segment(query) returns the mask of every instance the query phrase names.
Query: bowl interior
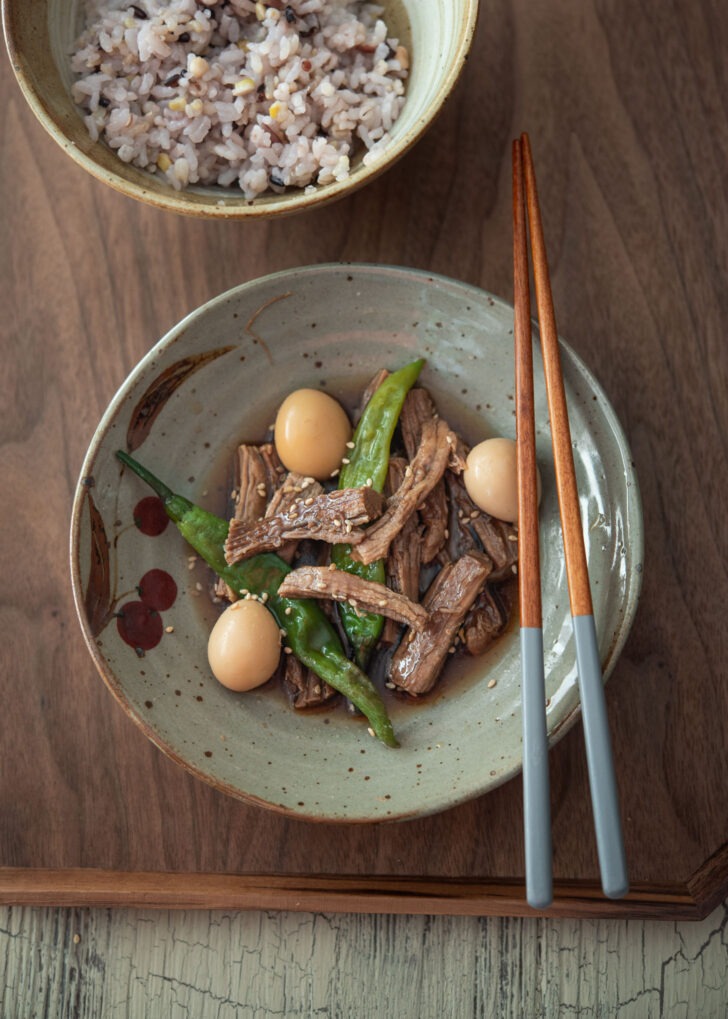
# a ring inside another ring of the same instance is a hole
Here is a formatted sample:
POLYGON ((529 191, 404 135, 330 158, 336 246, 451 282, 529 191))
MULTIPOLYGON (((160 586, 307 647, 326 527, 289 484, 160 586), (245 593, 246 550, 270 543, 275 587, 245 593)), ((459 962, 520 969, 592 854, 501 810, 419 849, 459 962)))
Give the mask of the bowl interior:
MULTIPOLYGON (((390 703, 401 748, 387 751, 342 709, 304 716, 288 707, 283 694, 267 687, 245 695, 230 694, 209 675, 205 643, 215 611, 207 598, 208 572, 198 565, 189 569, 189 550, 172 526, 154 538, 134 527, 135 507, 150 492, 118 464, 113 452, 130 444, 141 461, 178 491, 214 511, 224 512, 231 454, 237 442, 262 440, 282 397, 298 386, 322 387, 350 405, 376 368, 397 367, 420 354, 428 358, 421 382, 432 390, 440 410, 472 442, 493 434, 514 435, 512 308, 472 287, 409 270, 360 266, 318 266, 278 274, 237 288, 202 307, 168 334, 133 371, 105 414, 88 452, 74 506, 72 549, 74 591, 87 643, 103 677, 126 710, 156 744, 197 775, 233 795, 308 818, 336 820, 383 820, 432 813, 484 792, 513 775, 521 765, 520 679, 517 624, 465 675, 445 679, 435 696, 414 704, 390 703), (142 576, 150 569, 165 569, 178 586, 175 604, 162 614, 164 626, 175 628, 142 657, 120 639, 112 612, 131 599, 142 576)), ((565 346, 563 359, 601 657, 608 674, 631 625, 640 586, 642 539, 639 493, 624 436, 602 391, 575 355, 565 346)), ((553 743, 573 719, 579 702, 544 390, 539 383, 536 394, 539 463, 543 481, 541 529, 549 735, 553 743)), ((536 378, 542 378, 536 346, 536 378)))
POLYGON ((72 76, 68 59, 83 23, 83 0, 2 0, 5 34, 16 76, 36 116, 65 151, 90 173, 129 196, 178 212, 208 217, 233 218, 292 214, 328 202, 374 178, 406 151, 432 122, 457 80, 469 48, 477 16, 478 0, 388 0, 383 5, 390 30, 408 44, 412 59, 405 105, 391 132, 391 142, 380 160, 365 167, 360 158, 353 160, 349 179, 326 185, 309 194, 294 188, 282 195, 269 194, 248 203, 241 193, 230 189, 192 186, 178 193, 161 178, 122 162, 103 142, 93 142, 70 95, 72 76))

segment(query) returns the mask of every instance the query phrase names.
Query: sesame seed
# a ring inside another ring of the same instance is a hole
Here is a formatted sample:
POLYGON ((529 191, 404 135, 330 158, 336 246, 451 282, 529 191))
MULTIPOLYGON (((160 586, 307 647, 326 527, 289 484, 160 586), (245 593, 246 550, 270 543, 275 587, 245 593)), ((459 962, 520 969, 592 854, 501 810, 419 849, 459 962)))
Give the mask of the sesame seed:
POLYGON ((475 510, 470 512, 470 519, 475 519, 479 517, 479 511, 475 510))
POLYGON ((287 606, 284 611, 284 615, 289 616, 292 612, 292 608, 291 606, 287 606))
POLYGON ((321 692, 321 688, 319 684, 316 684, 313 689, 313 692, 318 696, 321 692))
POLYGON ((378 601, 378 606, 380 607, 384 607, 388 604, 388 600, 386 598, 378 601))
POLYGON ((370 727, 369 726, 367 730, 369 735, 373 737, 375 736, 374 730, 370 727))
POLYGON ((197 582, 196 585, 196 590, 198 591, 202 591, 203 589, 203 585, 199 582, 197 582))
POLYGON ((511 568, 512 573, 517 574, 517 565, 515 564, 513 564, 511 568))
POLYGON ((338 518, 336 518, 332 521, 332 525, 336 528, 340 528, 342 525, 342 520, 338 518))
POLYGON ((260 596, 260 600, 265 604, 268 600, 269 596, 267 592, 262 592, 264 593, 260 596))
POLYGON ((454 654, 456 650, 455 646, 451 646, 448 650, 449 655, 450 654, 454 654))
POLYGON ((314 502, 314 498, 312 497, 308 497, 304 502, 304 506, 309 506, 313 504, 314 502))
POLYGON ((385 683, 386 688, 393 690, 396 689, 396 685, 390 681, 389 681, 385 683))
POLYGON ((346 458, 342 458, 342 464, 347 465, 351 464, 350 463, 350 459, 346 458))
POLYGON ((449 530, 447 529, 445 529, 443 533, 444 533, 444 538, 447 539, 449 538, 449 530))
POLYGON ((338 468, 331 472, 330 477, 334 478, 338 476, 340 472, 338 468))
POLYGON ((408 464, 405 469, 405 477, 410 477, 412 474, 412 469, 410 465, 408 464))
POLYGON ((351 521, 347 521, 345 527, 345 529, 347 533, 351 533, 352 529, 353 529, 353 525, 351 521))
POLYGON ((346 448, 350 449, 354 449, 356 444, 352 441, 350 441, 346 443, 346 448))
POLYGON ((508 540, 512 542, 517 542, 518 539, 516 534, 509 534, 507 537, 508 540))
POLYGON ((496 679, 492 679, 488 682, 487 686, 489 690, 490 689, 494 688, 497 684, 497 680, 496 679))
POLYGON ((292 649, 287 646, 283 648, 284 654, 288 655, 292 654, 292 649))
POLYGON ((169 634, 173 633, 174 631, 174 627, 170 625, 165 628, 165 632, 169 634))
POLYGON ((372 487, 373 483, 373 479, 370 477, 366 479, 366 486, 368 487, 372 487))
POLYGON ((334 571, 338 568, 334 562, 331 562, 328 567, 329 572, 330 571, 334 571))

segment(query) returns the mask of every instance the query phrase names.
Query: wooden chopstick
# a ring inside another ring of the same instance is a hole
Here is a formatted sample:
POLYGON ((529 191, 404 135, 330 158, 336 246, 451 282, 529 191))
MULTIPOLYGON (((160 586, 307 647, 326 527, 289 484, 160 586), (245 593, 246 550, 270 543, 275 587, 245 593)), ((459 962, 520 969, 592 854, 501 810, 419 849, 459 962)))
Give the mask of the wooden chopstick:
POLYGON ((513 141, 514 321, 517 437, 520 638, 522 671, 524 832, 527 900, 532 907, 542 909, 550 905, 553 898, 548 741, 546 723, 539 542, 538 498, 530 296, 522 149, 520 140, 513 141))
POLYGON ((535 288, 555 465, 556 482, 563 537, 566 570, 573 626, 592 804, 603 891, 608 897, 619 898, 629 891, 622 831, 600 660, 593 611, 572 449, 571 438, 554 309, 532 154, 528 135, 522 134, 521 146, 535 288))

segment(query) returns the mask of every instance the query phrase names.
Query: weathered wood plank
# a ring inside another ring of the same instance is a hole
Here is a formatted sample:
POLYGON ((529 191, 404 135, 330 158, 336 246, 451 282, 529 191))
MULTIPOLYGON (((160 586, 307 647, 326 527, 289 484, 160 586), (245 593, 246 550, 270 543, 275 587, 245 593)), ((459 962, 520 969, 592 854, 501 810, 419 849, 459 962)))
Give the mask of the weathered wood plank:
POLYGON ((137 1019, 140 1015, 223 1019, 325 1016, 340 1019, 387 1015, 411 1019, 433 1016, 481 1017, 507 1019, 542 1016, 618 1017, 622 1019, 723 1018, 728 1006, 728 902, 701 923, 663 923, 636 921, 364 916, 301 913, 163 912, 15 908, 0 910, 0 1013, 7 1019, 137 1019))

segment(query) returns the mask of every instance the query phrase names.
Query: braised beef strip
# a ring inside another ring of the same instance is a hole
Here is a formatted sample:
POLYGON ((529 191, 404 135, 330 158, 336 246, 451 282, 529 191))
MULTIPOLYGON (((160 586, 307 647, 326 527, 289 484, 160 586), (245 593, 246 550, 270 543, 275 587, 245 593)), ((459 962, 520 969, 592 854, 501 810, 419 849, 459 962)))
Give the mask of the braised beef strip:
MULTIPOLYGON (((289 472, 275 491, 265 510, 264 518, 270 518, 288 511, 295 502, 301 497, 305 499, 319 496, 324 491, 321 485, 313 479, 294 472, 289 472)), ((293 561, 298 547, 298 541, 290 541, 282 545, 276 550, 279 557, 289 564, 293 561)))
POLYGON ((446 560, 455 560, 471 548, 481 548, 493 560, 493 570, 490 581, 499 582, 512 576, 517 566, 518 554, 517 530, 514 526, 490 516, 475 505, 470 498, 461 478, 448 470, 445 479, 450 505, 449 535, 446 560))
POLYGON ((280 671, 284 686, 291 698, 294 707, 299 710, 320 706, 330 700, 337 695, 336 691, 300 662, 293 654, 283 656, 280 671))
MULTIPOLYGON (((418 510, 423 526, 420 555, 421 561, 426 564, 434 560, 445 543, 448 519, 448 508, 444 481, 441 479, 422 503, 418 510)), ((423 388, 414 388, 408 393, 404 402, 400 418, 400 424, 407 457, 411 462, 415 457, 420 444, 424 423, 438 417, 435 406, 427 390, 423 388)))
POLYGON ((455 440, 446 421, 429 419, 423 426, 421 441, 415 457, 405 470, 405 478, 396 493, 388 500, 387 509, 377 522, 368 528, 364 539, 352 553, 353 558, 367 564, 386 557, 391 541, 442 477, 448 461, 450 444, 455 440))
POLYGON ((424 630, 419 633, 413 630, 408 631, 393 656, 390 675, 391 683, 414 696, 428 693, 437 680, 454 639, 468 612, 484 585, 491 570, 490 560, 479 552, 469 552, 457 561, 446 565, 435 578, 425 596, 423 603, 430 616, 424 630))
POLYGON ((479 516, 471 521, 471 525, 484 550, 493 562, 493 573, 490 580, 497 582, 504 580, 517 572, 518 550, 517 531, 512 525, 481 512, 479 516))
POLYGON ((504 630, 508 622, 509 615, 507 609, 498 593, 497 588, 488 583, 478 596, 463 625, 463 643, 468 653, 474 656, 482 654, 504 630))
MULTIPOLYGON (((268 502, 281 483, 284 471, 271 442, 260 446, 241 444, 236 451, 234 501, 233 518, 248 523, 255 521, 264 515, 268 502)), ((215 597, 231 601, 237 600, 238 595, 219 577, 214 584, 215 597)))
POLYGON ((285 577, 278 589, 278 595, 288 598, 307 598, 330 599, 339 602, 347 602, 354 608, 365 612, 379 614, 406 624, 419 633, 428 622, 428 611, 421 605, 390 589, 385 585, 370 581, 345 571, 326 567, 304 566, 294 570, 285 577))
POLYGON ((384 497, 371 488, 365 486, 360 488, 336 490, 316 496, 308 496, 304 490, 287 510, 252 524, 232 520, 225 546, 226 561, 231 564, 265 551, 279 550, 286 542, 308 538, 316 539, 332 544, 359 544, 366 535, 360 526, 378 518, 384 507, 384 497))
POLYGON ((264 515, 269 501, 281 483, 283 470, 272 443, 258 446, 242 444, 238 447, 236 461, 235 484, 237 493, 233 515, 235 519, 247 522, 257 520, 264 515))
MULTIPOLYGON (((420 554, 421 544, 421 527, 418 523, 417 517, 414 513, 407 520, 390 545, 386 563, 387 586, 393 591, 403 595, 412 601, 419 601, 420 554)), ((385 491, 389 497, 398 489, 404 480, 407 461, 400 457, 391 457, 389 463, 385 491)), ((386 645, 395 644, 399 637, 402 626, 389 617, 385 622, 380 641, 386 645)))

